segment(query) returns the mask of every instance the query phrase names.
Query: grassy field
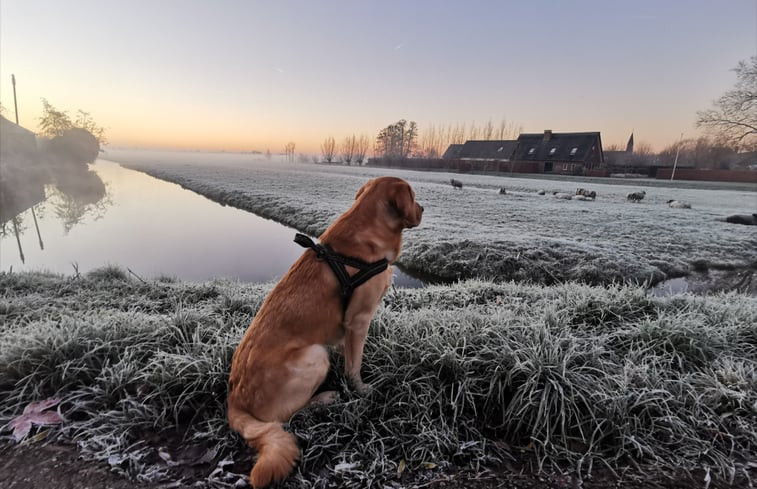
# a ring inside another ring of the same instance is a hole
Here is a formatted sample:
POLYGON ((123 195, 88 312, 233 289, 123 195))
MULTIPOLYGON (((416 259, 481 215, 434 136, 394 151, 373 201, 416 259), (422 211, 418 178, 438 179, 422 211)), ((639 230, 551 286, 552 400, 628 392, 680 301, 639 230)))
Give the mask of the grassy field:
POLYGON ((687 275, 693 270, 748 268, 757 266, 757 228, 730 224, 721 221, 728 214, 757 212, 757 193, 722 184, 706 185, 676 182, 664 187, 635 184, 603 184, 596 181, 552 180, 406 171, 394 169, 275 163, 242 155, 173 154, 128 152, 112 152, 107 156, 130 167, 181 185, 217 201, 254 212, 315 236, 321 233, 331 221, 349 207, 355 193, 368 178, 389 173, 409 180, 426 210, 422 226, 406 233, 400 265, 445 280, 480 278, 549 284, 577 281, 591 284, 634 283, 656 283, 667 278, 687 275), (569 201, 552 198, 553 191, 574 193, 577 186, 597 191, 597 201, 569 201), (639 204, 627 203, 625 196, 629 191, 647 190, 647 197, 639 204), (692 209, 670 209, 666 204, 671 198, 692 203, 692 209), (453 190, 448 181, 453 176, 465 182, 463 190, 453 190), (498 195, 499 187, 506 187, 508 195, 498 195), (548 195, 536 194, 542 188, 548 195))
MULTIPOLYGON (((576 285, 543 286, 473 281, 444 286, 390 291, 371 326, 362 373, 373 389, 363 398, 344 388, 344 379, 336 373, 327 381, 342 390, 340 402, 328 407, 301 411, 289 424, 303 450, 302 461, 284 487, 405 487, 457 470, 476 475, 512 462, 533 471, 563 470, 587 481, 598 471, 637 472, 657 481, 666 475, 696 474, 696 483, 703 487, 703 475, 721 483, 755 476, 757 453, 757 298, 736 294, 654 298, 638 287, 576 285)), ((180 479, 182 459, 191 448, 206 487, 230 487, 250 469, 249 451, 226 424, 224 403, 230 360, 234 349, 270 286, 222 282, 194 284, 169 281, 140 282, 114 267, 75 277, 35 273, 0 275, 0 427, 18 415, 29 402, 58 397, 65 423, 52 428, 34 428, 30 436, 74 441, 84 454, 142 482, 180 479)), ((334 355, 337 371, 342 357, 334 355)))

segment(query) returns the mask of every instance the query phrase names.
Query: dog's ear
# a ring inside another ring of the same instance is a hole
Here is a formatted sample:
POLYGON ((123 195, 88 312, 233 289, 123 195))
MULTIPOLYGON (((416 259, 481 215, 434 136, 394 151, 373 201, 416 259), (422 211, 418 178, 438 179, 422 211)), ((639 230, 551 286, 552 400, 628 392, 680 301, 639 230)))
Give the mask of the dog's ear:
POLYGON ((358 191, 355 196, 355 200, 357 200, 370 186, 373 182, 373 180, 370 180, 364 184, 358 191))
POLYGON ((389 204, 391 208, 398 216, 401 219, 403 227, 413 227, 418 225, 419 217, 417 212, 415 203, 410 186, 404 182, 398 182, 392 185, 392 189, 389 195, 389 204))

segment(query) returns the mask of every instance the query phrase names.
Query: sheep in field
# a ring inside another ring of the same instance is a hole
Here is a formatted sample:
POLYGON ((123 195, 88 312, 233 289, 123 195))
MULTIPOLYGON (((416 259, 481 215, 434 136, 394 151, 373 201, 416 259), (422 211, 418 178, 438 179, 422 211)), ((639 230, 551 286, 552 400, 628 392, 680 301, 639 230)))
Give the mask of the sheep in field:
POLYGON ((637 203, 644 199, 646 193, 645 191, 641 191, 639 192, 634 192, 628 193, 626 197, 628 201, 637 203))
POLYGON ((675 200, 668 200, 667 204, 668 203, 669 207, 674 208, 687 209, 691 209, 691 204, 686 202, 675 200))
POLYGON ((754 213, 750 215, 745 215, 741 214, 733 215, 726 217, 725 221, 729 223, 741 224, 746 225, 757 225, 757 213, 754 213))
MULTIPOLYGON (((596 198, 596 192, 592 190, 587 190, 582 188, 578 188, 576 191, 576 195, 579 196, 583 196, 593 200, 596 198)), ((584 199, 580 199, 578 200, 582 200, 584 199)))
POLYGON ((454 189, 462 189, 463 187, 463 183, 460 181, 455 179, 451 179, 450 182, 454 189))

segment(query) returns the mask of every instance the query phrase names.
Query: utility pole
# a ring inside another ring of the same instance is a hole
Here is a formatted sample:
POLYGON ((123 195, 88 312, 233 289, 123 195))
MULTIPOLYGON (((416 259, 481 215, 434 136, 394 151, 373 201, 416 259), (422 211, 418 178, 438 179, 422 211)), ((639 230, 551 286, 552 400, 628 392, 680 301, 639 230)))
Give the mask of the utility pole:
POLYGON ((17 102, 16 95, 16 84, 15 75, 13 74, 11 76, 12 78, 12 82, 14 99, 15 119, 16 124, 19 125, 18 112, 17 102))
POLYGON ((675 158, 670 180, 673 181, 675 174, 678 159, 682 143, 683 133, 681 133, 681 135, 675 158))

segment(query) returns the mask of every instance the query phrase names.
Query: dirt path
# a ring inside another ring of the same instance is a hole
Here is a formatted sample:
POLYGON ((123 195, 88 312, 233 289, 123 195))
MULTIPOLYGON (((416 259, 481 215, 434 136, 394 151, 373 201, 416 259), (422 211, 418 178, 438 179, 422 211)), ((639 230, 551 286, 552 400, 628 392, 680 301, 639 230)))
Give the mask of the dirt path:
POLYGON ((36 444, 18 446, 0 445, 0 486, 4 489, 29 489, 55 487, 57 489, 113 489, 154 488, 159 486, 151 485, 140 485, 114 474, 104 465, 81 460, 75 447, 60 445, 45 445, 36 444))
MULTIPOLYGON (((28 445, 0 445, 0 489, 38 489, 52 487, 59 489, 146 489, 204 487, 203 478, 154 484, 138 483, 122 477, 110 471, 105 464, 86 461, 80 458, 76 447, 69 445, 53 445, 32 444, 28 445)), ((590 480, 581 481, 568 475, 558 474, 545 474, 535 475, 510 467, 506 470, 503 466, 502 471, 494 471, 472 478, 463 473, 438 476, 423 483, 421 487, 435 489, 609 489, 688 489, 705 487, 704 480, 677 479, 651 479, 642 474, 628 475, 622 480, 617 480, 609 474, 597 474, 590 480)), ((727 488, 736 489, 751 487, 747 482, 732 485, 725 485, 715 482, 710 485, 711 489, 727 488)), ((413 484, 404 487, 419 487, 413 484)))

